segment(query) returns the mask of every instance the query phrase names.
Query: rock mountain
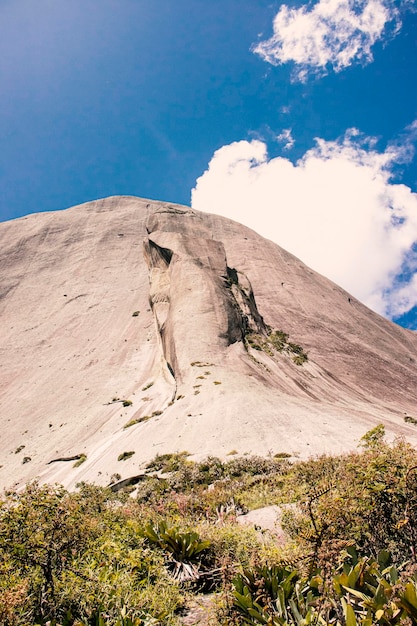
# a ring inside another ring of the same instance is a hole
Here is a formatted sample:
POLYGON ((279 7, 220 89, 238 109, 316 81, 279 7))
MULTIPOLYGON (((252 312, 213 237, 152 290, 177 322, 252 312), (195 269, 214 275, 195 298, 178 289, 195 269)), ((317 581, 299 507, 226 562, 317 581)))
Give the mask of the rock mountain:
POLYGON ((108 485, 116 473, 123 479, 139 473, 145 461, 161 453, 188 450, 196 459, 209 455, 286 453, 301 458, 320 453, 336 453, 356 448, 363 433, 383 422, 390 437, 403 436, 417 444, 416 380, 417 376, 417 334, 387 321, 283 249, 236 222, 181 206, 130 197, 112 197, 57 212, 36 214, 0 224, 0 487, 20 486, 34 477, 72 487, 82 479, 108 485), (74 468, 74 457, 85 455, 85 461, 74 468))

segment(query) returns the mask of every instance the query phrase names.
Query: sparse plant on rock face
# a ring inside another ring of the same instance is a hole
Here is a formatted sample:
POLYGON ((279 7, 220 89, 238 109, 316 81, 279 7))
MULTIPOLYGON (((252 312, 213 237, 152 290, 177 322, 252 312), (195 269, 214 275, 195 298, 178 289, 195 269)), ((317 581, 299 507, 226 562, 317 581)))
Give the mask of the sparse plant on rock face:
POLYGON ((279 351, 284 350, 288 344, 289 335, 279 330, 274 330, 269 334, 268 338, 273 347, 279 351))
POLYGON ((293 358, 293 362, 297 365, 302 365, 308 360, 307 355, 303 354, 301 355, 295 355, 293 358))
POLYGON ((286 459, 291 458, 292 455, 286 452, 281 452, 274 454, 274 458, 279 459, 286 459))
POLYGON ((308 355, 300 345, 288 341, 289 339, 289 335, 281 330, 269 330, 269 334, 265 335, 254 332, 250 329, 246 332, 245 339, 246 345, 254 350, 261 351, 274 358, 275 352, 284 352, 292 356, 293 362, 297 365, 302 365, 308 361, 308 355))
POLYGON ((125 424, 123 428, 126 429, 130 427, 139 423, 139 418, 136 418, 129 421, 125 424))
POLYGON ((132 405, 133 404, 131 400, 123 400, 122 405, 124 406, 122 407, 127 407, 132 405))
POLYGON ((146 415, 139 418, 135 418, 129 421, 125 424, 123 428, 126 429, 137 424, 146 422, 151 419, 154 415, 146 415))
POLYGON ((135 453, 135 451, 127 451, 125 452, 124 452, 119 455, 117 460, 120 461, 124 461, 132 457, 135 453))
POLYGON ((87 455, 85 454, 81 454, 79 458, 73 465, 74 468, 78 467, 86 461, 87 457, 87 455))
POLYGON ((158 454, 146 465, 146 469, 157 471, 161 471, 165 473, 174 472, 184 465, 189 454, 186 450, 181 452, 175 453, 158 454))

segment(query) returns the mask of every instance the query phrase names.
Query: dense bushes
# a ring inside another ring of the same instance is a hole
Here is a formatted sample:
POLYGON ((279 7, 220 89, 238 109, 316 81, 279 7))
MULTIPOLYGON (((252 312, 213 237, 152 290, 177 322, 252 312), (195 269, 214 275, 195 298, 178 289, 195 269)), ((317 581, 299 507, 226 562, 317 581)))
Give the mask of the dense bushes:
POLYGON ((417 452, 401 440, 392 445, 385 444, 383 428, 378 427, 365 435, 361 452, 292 463, 285 458, 235 457, 225 462, 213 457, 194 464, 187 453, 157 456, 147 467, 148 477, 137 485, 136 498, 82 483, 74 494, 60 488, 30 483, 23 492, 5 495, 0 507, 0 625, 21 626, 50 623, 65 626, 138 626, 181 623, 179 611, 191 594, 214 589, 219 606, 217 624, 283 624, 360 625, 417 623, 417 536, 417 452), (283 524, 289 538, 285 545, 278 544, 275 534, 237 525, 236 516, 245 510, 275 503, 283 507, 283 524))
POLYGON ((97 623, 101 610, 109 624, 114 624, 127 608, 129 617, 137 620, 151 616, 159 620, 168 618, 183 601, 178 585, 170 579, 163 566, 163 557, 148 547, 139 532, 141 527, 134 515, 130 517, 128 504, 115 500, 108 491, 84 485, 77 494, 70 494, 58 487, 40 486, 35 483, 28 486, 23 494, 11 494, 2 505, 0 516, 0 624, 5 625, 60 623, 97 623))

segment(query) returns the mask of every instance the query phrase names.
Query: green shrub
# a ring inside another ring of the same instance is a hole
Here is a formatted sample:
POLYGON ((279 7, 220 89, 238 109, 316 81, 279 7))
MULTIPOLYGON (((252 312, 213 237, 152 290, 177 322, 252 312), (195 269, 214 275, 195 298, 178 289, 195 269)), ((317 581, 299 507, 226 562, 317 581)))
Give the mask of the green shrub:
POLYGON ((83 453, 79 457, 73 465, 74 468, 78 467, 86 461, 87 457, 87 455, 83 453))
MULTIPOLYGON (((147 472, 165 472, 165 476, 138 476, 136 501, 128 495, 84 483, 77 484, 75 494, 61 488, 30 484, 23 492, 3 495, 0 501, 0 625, 23 626, 30 624, 120 626, 142 624, 178 624, 178 611, 194 590, 216 585, 223 611, 219 624, 271 625, 366 626, 393 626, 417 623, 417 451, 402 441, 387 445, 382 425, 365 434, 360 452, 291 462, 287 458, 236 457, 221 460, 213 456, 201 462, 192 462, 187 452, 159 455, 148 464, 147 472), (282 547, 273 531, 236 525, 236 516, 249 509, 271 504, 279 504, 283 512, 281 522, 291 539, 282 547)), ((122 478, 112 475, 112 484, 122 478)))
POLYGON ((119 455, 117 460, 120 461, 124 461, 132 457, 135 453, 135 451, 127 451, 125 452, 124 452, 119 455))
POLYGON ((162 521, 154 526, 151 522, 146 526, 143 532, 144 537, 152 544, 156 545, 169 554, 171 560, 169 563, 169 570, 173 577, 181 582, 189 580, 195 580, 199 578, 203 555, 207 551, 210 546, 210 541, 202 541, 198 534, 193 531, 184 532, 175 527, 168 526, 166 522, 162 521))
POLYGON ((315 607, 318 594, 317 584, 314 579, 308 582, 300 580, 300 576, 297 571, 278 566, 264 566, 245 570, 234 579, 233 607, 248 625, 267 624, 275 625, 284 624, 306 624, 317 623, 317 614, 315 607))
POLYGON ((130 420, 124 425, 124 427, 122 428, 126 429, 130 427, 139 423, 140 419, 143 421, 144 421, 143 418, 135 418, 130 420))
POLYGON ((146 415, 139 418, 136 418, 132 419, 125 424, 123 428, 126 429, 132 426, 137 424, 142 423, 149 421, 152 417, 153 416, 146 415))
POLYGON ((275 352, 284 352, 292 355, 293 362, 298 365, 303 365, 308 359, 308 355, 300 345, 288 341, 290 335, 280 330, 270 330, 267 335, 256 333, 251 330, 248 330, 245 339, 246 344, 251 348, 258 351, 262 351, 269 356, 274 357, 275 352))
POLYGON ((156 471, 161 471, 165 473, 174 472, 178 470, 186 464, 186 460, 189 455, 188 451, 181 451, 183 452, 161 454, 157 454, 153 459, 146 464, 146 469, 156 471))

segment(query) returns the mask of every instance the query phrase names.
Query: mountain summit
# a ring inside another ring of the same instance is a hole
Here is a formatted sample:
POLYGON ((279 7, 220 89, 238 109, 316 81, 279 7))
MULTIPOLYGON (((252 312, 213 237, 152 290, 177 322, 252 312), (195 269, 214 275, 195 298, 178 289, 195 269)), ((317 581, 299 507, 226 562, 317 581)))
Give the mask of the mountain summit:
POLYGON ((34 477, 72 487, 82 479, 104 484, 138 474, 145 461, 159 454, 186 450, 198 459, 208 455, 279 454, 303 457, 321 453, 337 453, 355 448, 365 432, 382 422, 391 437, 402 436, 417 444, 417 335, 380 317, 332 282, 308 268, 297 258, 237 222, 181 206, 130 197, 112 197, 58 212, 37 214, 0 224, 0 421, 1 427, 0 486, 21 485, 34 477))

